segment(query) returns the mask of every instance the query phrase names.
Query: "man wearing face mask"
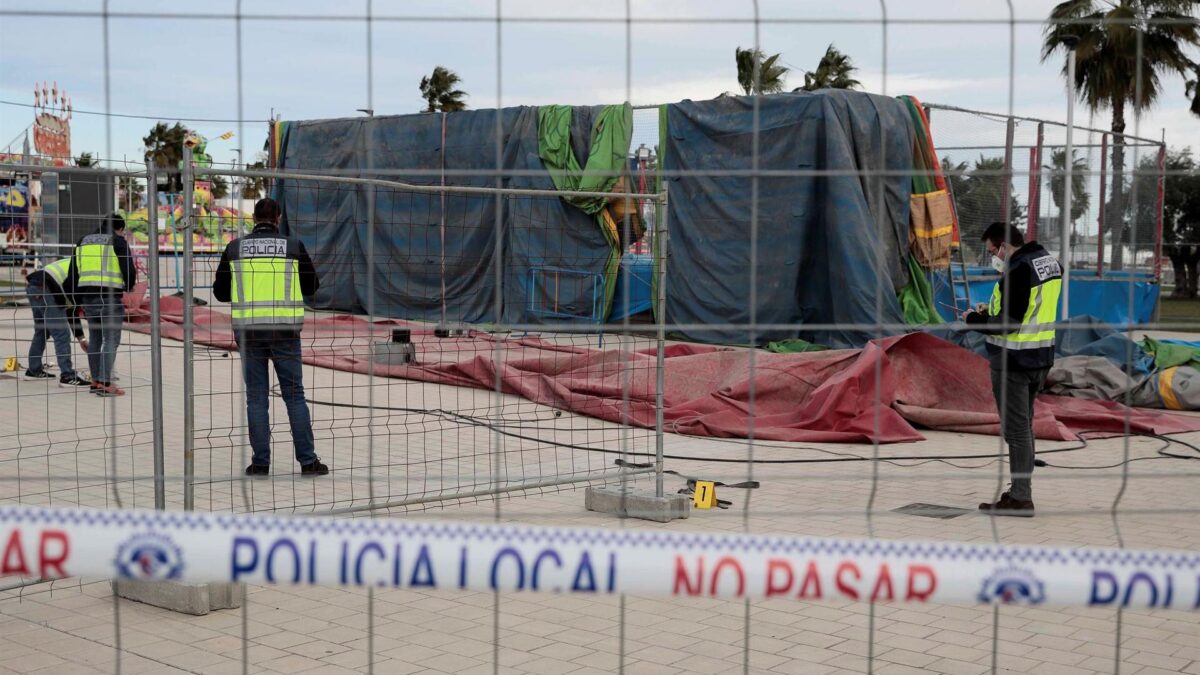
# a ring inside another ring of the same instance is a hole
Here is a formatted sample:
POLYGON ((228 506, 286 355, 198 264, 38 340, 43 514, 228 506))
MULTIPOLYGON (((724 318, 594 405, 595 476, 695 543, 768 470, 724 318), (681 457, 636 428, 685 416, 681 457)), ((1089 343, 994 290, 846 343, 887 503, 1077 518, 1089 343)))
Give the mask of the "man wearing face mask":
POLYGON ((1035 400, 1054 361, 1055 333, 1062 282, 1062 270, 1060 262, 1035 241, 1025 243, 1022 233, 1014 226, 996 221, 987 228, 982 238, 992 256, 992 265, 1002 274, 988 303, 979 303, 974 310, 964 313, 963 318, 970 328, 986 334, 993 392, 1001 420, 1001 430, 1009 451, 1011 486, 996 503, 981 503, 978 509, 990 515, 1032 517, 1034 513, 1031 488, 1031 476, 1034 466, 1033 412, 1035 400))

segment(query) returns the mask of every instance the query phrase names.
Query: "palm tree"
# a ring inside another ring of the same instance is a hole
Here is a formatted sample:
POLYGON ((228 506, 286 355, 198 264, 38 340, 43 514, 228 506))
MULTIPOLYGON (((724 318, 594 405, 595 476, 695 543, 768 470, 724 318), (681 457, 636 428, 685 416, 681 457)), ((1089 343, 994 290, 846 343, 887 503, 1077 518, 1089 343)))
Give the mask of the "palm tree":
POLYGON ((222 176, 216 175, 210 176, 211 184, 211 194, 214 201, 225 198, 229 193, 229 184, 222 176))
MULTIPOLYGON (((1194 18, 1195 0, 1066 0, 1053 7, 1045 32, 1042 54, 1043 62, 1061 51, 1065 54, 1074 48, 1077 60, 1075 83, 1081 99, 1093 112, 1105 106, 1112 109, 1113 154, 1112 197, 1107 207, 1106 220, 1113 230, 1115 243, 1124 240, 1125 220, 1124 132, 1127 106, 1136 114, 1152 108, 1161 91, 1161 73, 1175 73, 1185 76, 1196 68, 1185 52, 1186 48, 1200 45, 1200 31, 1194 18)), ((1123 247, 1114 244, 1110 268, 1116 270, 1123 269, 1123 247)))
MULTIPOLYGON (((247 177, 241 189, 241 198, 246 199, 257 200, 261 198, 265 189, 264 180, 262 177, 247 177)), ((249 170, 265 170, 265 162, 261 159, 247 166, 249 170)))
POLYGON ((136 178, 129 176, 118 176, 118 186, 121 197, 120 202, 122 206, 127 206, 130 212, 138 209, 142 206, 144 189, 141 183, 136 178))
POLYGON ((159 122, 151 129, 149 134, 143 137, 143 143, 145 147, 144 157, 146 161, 153 161, 155 166, 160 170, 167 172, 169 179, 168 191, 177 193, 182 191, 182 181, 179 168, 183 158, 183 143, 189 131, 178 122, 169 127, 164 123, 159 122))
MULTIPOLYGON (((948 157, 942 157, 942 166, 957 212, 964 251, 974 250, 979 264, 985 261, 985 250, 981 243, 982 234, 991 223, 1003 220, 1004 207, 1003 200, 1006 177, 1003 157, 985 157, 981 155, 969 170, 966 163, 961 162, 956 164, 948 157)), ((1025 208, 1014 196, 1010 181, 1009 188, 1009 220, 1015 225, 1021 225, 1025 219, 1025 208)))
POLYGON ((768 57, 758 48, 744 49, 739 47, 734 49, 737 68, 737 80, 745 95, 778 93, 784 90, 784 80, 789 69, 785 66, 777 64, 782 54, 776 54, 768 57))
POLYGON ((80 156, 76 158, 75 163, 76 166, 81 168, 96 167, 98 162, 93 153, 87 152, 83 152, 80 156))
MULTIPOLYGON (((1086 214, 1088 195, 1086 185, 1086 173, 1088 168, 1086 160, 1075 156, 1075 150, 1072 150, 1071 205, 1070 221, 1071 225, 1072 237, 1074 236, 1074 222, 1086 214)), ((1041 167, 1050 175, 1050 190, 1053 202, 1061 217, 1065 196, 1064 189, 1066 181, 1066 148, 1052 150, 1050 164, 1041 167)))
POLYGON ((465 110, 467 106, 463 99, 468 96, 464 91, 454 88, 461 82, 461 78, 454 72, 439 65, 435 67, 431 75, 422 78, 419 86, 422 96, 427 102, 427 106, 423 112, 449 112, 465 110))
POLYGON ((805 86, 792 91, 815 91, 821 89, 853 89, 861 87, 861 82, 852 77, 857 68, 853 63, 850 57, 842 53, 831 43, 820 60, 815 71, 809 71, 805 73, 805 86))

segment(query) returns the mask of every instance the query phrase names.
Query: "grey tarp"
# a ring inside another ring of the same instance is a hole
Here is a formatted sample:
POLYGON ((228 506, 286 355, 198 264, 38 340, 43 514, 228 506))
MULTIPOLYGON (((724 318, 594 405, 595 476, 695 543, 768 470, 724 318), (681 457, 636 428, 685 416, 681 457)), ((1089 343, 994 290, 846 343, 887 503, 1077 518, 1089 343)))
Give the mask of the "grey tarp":
POLYGON ((661 153, 669 194, 669 251, 667 269, 666 320, 674 324, 747 324, 751 321, 750 300, 755 298, 757 324, 859 324, 831 330, 774 329, 751 332, 744 327, 685 329, 679 331, 692 340, 759 344, 796 337, 832 347, 858 346, 881 333, 870 327, 877 323, 904 324, 904 316, 895 293, 908 284, 907 257, 913 144, 911 122, 902 101, 856 92, 830 91, 766 96, 758 98, 758 168, 764 172, 793 171, 832 172, 824 175, 764 175, 758 179, 756 200, 752 191, 754 98, 732 97, 667 105, 661 153), (752 285, 750 274, 752 214, 757 207, 757 277, 752 285))
MULTIPOLYGON (((479 322, 537 322, 546 320, 545 308, 557 310, 553 322, 591 314, 594 276, 603 273, 611 249, 592 217, 556 197, 541 198, 445 195, 382 187, 282 179, 272 191, 285 211, 284 231, 300 237, 313 255, 322 284, 314 305, 319 308, 417 320, 439 320, 442 315, 443 284, 447 320, 479 322), (372 251, 368 194, 374 193, 374 302, 368 299, 368 251, 372 251), (495 316, 497 263, 502 271, 501 316, 495 316), (529 288, 538 295, 530 311, 529 288), (495 260, 498 242, 503 259, 495 260)), ((555 190, 538 154, 537 109, 531 106, 494 110, 289 122, 281 142, 279 168, 289 171, 331 171, 437 186, 444 167, 448 185, 492 187, 496 185, 497 130, 500 134, 500 169, 504 187, 555 190)), ((574 145, 585 162, 592 108, 577 108, 572 132, 582 128, 583 141, 574 145)))

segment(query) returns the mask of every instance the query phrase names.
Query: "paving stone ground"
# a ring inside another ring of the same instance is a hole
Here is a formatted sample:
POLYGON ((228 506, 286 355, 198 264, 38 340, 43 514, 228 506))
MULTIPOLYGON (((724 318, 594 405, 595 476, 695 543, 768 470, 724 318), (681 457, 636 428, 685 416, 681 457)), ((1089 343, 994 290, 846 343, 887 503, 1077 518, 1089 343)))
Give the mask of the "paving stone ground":
MULTIPOLYGON (((835 602, 680 600, 460 592, 366 591, 314 588, 248 587, 246 608, 191 617, 112 597, 107 580, 73 579, 0 591, 0 673, 124 672, 131 673, 242 673, 286 673, 366 672, 371 661, 378 673, 494 673, 553 673, 741 673, 859 673, 924 673, 1051 673, 1200 674, 1200 625, 1194 613, 1126 610, 1119 618, 1114 610, 947 606, 897 607, 835 602)), ((924 442, 880 447, 879 455, 925 458, 882 463, 858 462, 756 465, 711 461, 747 457, 746 442, 666 436, 666 453, 706 459, 668 461, 669 469, 722 481, 761 480, 761 489, 720 491, 732 508, 702 512, 668 525, 621 520, 583 510, 583 482, 453 500, 413 502, 483 491, 496 480, 505 488, 611 475, 613 455, 561 445, 650 453, 654 436, 488 392, 360 376, 304 367, 310 398, 337 403, 375 404, 377 410, 313 405, 319 452, 335 470, 328 479, 301 481, 289 456, 286 416, 276 400, 274 478, 246 485, 232 476, 246 463, 237 356, 200 348, 196 353, 197 509, 319 514, 382 502, 399 504, 378 516, 673 530, 1089 546, 1195 549, 1200 545, 1200 500, 1195 463, 1156 458, 1160 440, 1144 438, 1092 440, 1085 449, 1045 457, 1056 467, 1039 468, 1035 477, 1036 519, 992 521, 973 512, 949 520, 907 515, 892 510, 917 502, 972 509, 1004 486, 1006 466, 993 459, 1000 445, 991 437, 929 431, 924 442), (489 419, 508 434, 415 409, 450 411, 489 419), (951 464, 930 459, 943 454, 982 454, 951 464)), ((38 382, 0 379, 0 503, 152 508, 149 338, 127 331, 117 368, 128 396, 105 400, 38 382)), ((182 350, 172 342, 164 351, 168 505, 182 508, 182 350)), ((876 449, 861 445, 755 443, 756 459, 870 458, 876 449)), ((10 353, 28 337, 28 310, 0 308, 0 342, 10 353)), ((605 338, 605 346, 646 347, 645 338, 605 338)), ((1200 433, 1180 437, 1200 445, 1200 433)), ((684 482, 668 476, 668 490, 684 482)))

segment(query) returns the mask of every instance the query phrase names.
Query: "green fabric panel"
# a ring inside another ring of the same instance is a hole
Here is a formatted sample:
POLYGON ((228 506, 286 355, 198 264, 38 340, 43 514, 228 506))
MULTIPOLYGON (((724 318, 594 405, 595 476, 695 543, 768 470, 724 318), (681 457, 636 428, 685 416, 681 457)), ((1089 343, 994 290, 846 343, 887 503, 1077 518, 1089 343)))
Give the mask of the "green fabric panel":
POLYGON ((825 346, 814 344, 798 338, 773 342, 769 342, 766 347, 766 351, 777 353, 797 353, 823 351, 830 349, 825 346))
POLYGON ((936 310, 931 286, 922 269, 913 256, 908 255, 908 264, 910 279, 909 285, 900 291, 897 295, 903 310, 906 322, 913 325, 943 324, 944 320, 936 310))
MULTIPOLYGON (((589 154, 585 165, 581 167, 571 147, 570 132, 573 107, 561 105, 540 106, 538 110, 539 126, 539 156, 543 161, 557 189, 565 191, 609 192, 625 170, 632 133, 632 107, 626 103, 621 105, 605 105, 592 124, 589 154)), ((616 233, 606 227, 601 213, 607 201, 605 198, 570 196, 563 199, 594 216, 610 247, 610 255, 605 267, 605 296, 603 316, 606 320, 611 307, 622 253, 616 233)))
POLYGON ((1171 344, 1146 337, 1143 341, 1143 349, 1154 356, 1154 363, 1157 370, 1184 365, 1200 366, 1200 348, 1187 345, 1171 344))
MULTIPOLYGON (((931 171, 937 167, 931 166, 931 158, 926 142, 927 136, 923 121, 919 112, 909 96, 900 96, 900 100, 904 102, 914 128, 914 136, 917 140, 914 155, 914 169, 921 171, 931 171)), ((913 174, 912 179, 912 194, 925 194, 938 190, 933 175, 921 175, 913 174)))

